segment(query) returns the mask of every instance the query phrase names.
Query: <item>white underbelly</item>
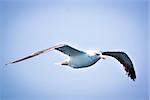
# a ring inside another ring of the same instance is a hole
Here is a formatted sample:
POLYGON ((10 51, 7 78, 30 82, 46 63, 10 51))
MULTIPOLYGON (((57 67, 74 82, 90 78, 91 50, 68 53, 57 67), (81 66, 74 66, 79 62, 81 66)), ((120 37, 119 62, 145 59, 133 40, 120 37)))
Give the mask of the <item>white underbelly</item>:
POLYGON ((70 66, 75 68, 79 68, 86 67, 90 66, 97 62, 99 59, 100 58, 91 57, 85 54, 81 55, 72 57, 70 57, 70 66))

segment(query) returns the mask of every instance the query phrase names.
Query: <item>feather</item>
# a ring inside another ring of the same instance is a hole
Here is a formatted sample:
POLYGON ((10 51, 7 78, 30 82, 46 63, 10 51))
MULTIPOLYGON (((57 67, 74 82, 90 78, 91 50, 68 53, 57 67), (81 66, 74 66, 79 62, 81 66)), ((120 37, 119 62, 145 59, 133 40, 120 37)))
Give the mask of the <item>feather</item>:
POLYGON ((116 58, 122 65, 123 63, 124 68, 128 75, 132 80, 135 80, 136 78, 136 76, 132 61, 131 60, 127 54, 123 52, 102 52, 102 55, 110 56, 116 58))

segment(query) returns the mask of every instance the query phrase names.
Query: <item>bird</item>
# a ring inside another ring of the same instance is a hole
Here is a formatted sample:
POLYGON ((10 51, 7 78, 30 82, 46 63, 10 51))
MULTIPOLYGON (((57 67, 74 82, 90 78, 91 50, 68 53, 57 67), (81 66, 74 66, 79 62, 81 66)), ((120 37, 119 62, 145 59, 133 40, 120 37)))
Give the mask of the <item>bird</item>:
POLYGON ((125 52, 121 51, 106 51, 104 52, 95 50, 91 50, 83 51, 70 46, 66 44, 59 44, 57 45, 56 45, 46 49, 38 51, 38 52, 33 53, 28 56, 12 61, 6 64, 6 65, 11 64, 17 63, 33 57, 37 56, 41 54, 46 53, 50 51, 57 50, 55 51, 59 51, 64 54, 68 56, 68 58, 58 63, 61 65, 69 66, 69 67, 77 69, 80 68, 84 68, 89 67, 93 65, 98 61, 101 59, 106 59, 107 56, 112 57, 119 61, 123 66, 129 78, 130 77, 134 82, 136 78, 136 74, 134 69, 133 64, 131 60, 127 54, 125 52))

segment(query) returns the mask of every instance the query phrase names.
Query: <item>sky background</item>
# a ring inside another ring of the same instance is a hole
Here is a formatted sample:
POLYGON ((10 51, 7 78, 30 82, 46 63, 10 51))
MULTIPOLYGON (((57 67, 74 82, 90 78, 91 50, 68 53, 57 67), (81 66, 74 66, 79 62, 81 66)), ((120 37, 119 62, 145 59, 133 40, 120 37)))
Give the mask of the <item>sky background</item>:
POLYGON ((1 56, 0 63, 1 70, 0 71, 0 92, 2 100, 59 100, 116 100, 148 100, 148 1, 140 0, 89 0, 74 1, 64 0, 53 1, 43 0, 17 0, 7 0, 3 1, 0 1, 0 51, 1 49, 0 56, 1 56), (121 64, 112 58, 107 58, 107 60, 101 60, 91 67, 83 69, 74 69, 64 66, 56 65, 55 63, 63 60, 67 57, 56 51, 53 51, 39 56, 23 62, 7 66, 3 65, 8 62, 35 52, 61 43, 65 43, 81 50, 93 50, 110 51, 116 50, 125 52, 129 55, 133 62, 137 76, 137 78, 134 83, 126 74, 121 64))

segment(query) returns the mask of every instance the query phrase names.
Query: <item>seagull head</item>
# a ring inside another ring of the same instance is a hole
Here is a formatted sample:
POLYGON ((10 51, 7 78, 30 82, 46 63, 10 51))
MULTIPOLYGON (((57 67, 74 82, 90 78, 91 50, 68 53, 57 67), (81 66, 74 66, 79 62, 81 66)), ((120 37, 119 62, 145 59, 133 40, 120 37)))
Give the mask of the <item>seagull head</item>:
POLYGON ((102 52, 99 50, 88 50, 85 52, 91 56, 101 57, 99 58, 103 59, 106 59, 106 56, 102 55, 102 52))
POLYGON ((102 54, 100 51, 96 50, 88 50, 85 52, 91 56, 101 56, 102 54))

